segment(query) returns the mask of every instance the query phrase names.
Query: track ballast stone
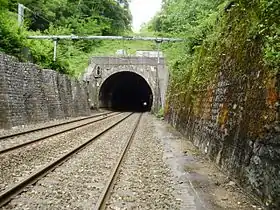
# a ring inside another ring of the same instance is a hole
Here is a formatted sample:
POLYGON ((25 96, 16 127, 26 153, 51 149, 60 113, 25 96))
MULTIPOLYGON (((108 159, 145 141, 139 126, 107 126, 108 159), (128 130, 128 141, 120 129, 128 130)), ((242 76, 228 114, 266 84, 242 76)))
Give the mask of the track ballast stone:
MULTIPOLYGON (((107 204, 107 209, 166 209, 182 209, 182 201, 176 198, 177 194, 170 169, 163 160, 163 146, 160 140, 155 133, 154 118, 148 114, 144 114, 124 162, 122 165, 120 173, 115 185, 109 201, 107 204)), ((193 200, 190 199, 191 205, 184 209, 195 209, 193 200)))
POLYGON ((17 182, 21 180, 36 170, 54 160, 60 157, 68 152, 77 146, 91 138, 102 130, 112 125, 117 121, 118 121, 128 114, 121 114, 102 121, 97 122, 93 124, 85 126, 81 128, 75 129, 66 133, 61 134, 36 143, 29 146, 18 149, 5 154, 0 154, 0 192, 3 191, 17 182))
MULTIPOLYGON (((22 125, 17 126, 13 127, 10 129, 0 129, 0 136, 11 135, 16 133, 28 131, 32 129, 36 129, 44 127, 49 126, 55 125, 60 123, 69 122, 73 120, 83 119, 86 117, 90 117, 88 116, 82 116, 78 117, 66 117, 63 119, 54 119, 44 122, 40 122, 32 124, 22 125)), ((94 116, 100 114, 107 113, 107 111, 95 111, 89 116, 94 116)))
MULTIPOLYGON (((106 116, 98 116, 98 117, 87 119, 81 120, 83 121, 73 122, 69 124, 61 125, 51 128, 41 130, 18 136, 1 140, 0 149, 1 150, 2 150, 21 144, 28 142, 29 142, 38 138, 41 138, 67 129, 74 128, 81 125, 88 123, 104 118, 106 116)), ((113 114, 110 115, 113 116, 113 114)))
MULTIPOLYGON (((220 172, 209 162, 199 156, 195 147, 164 122, 158 120, 150 114, 144 114, 127 155, 125 158, 115 185, 107 203, 107 209, 153 209, 218 210, 262 209, 250 201, 251 200, 235 186, 228 186, 227 182, 212 177, 222 177, 220 172)), ((93 209, 108 179, 124 145, 137 119, 134 115, 104 135, 98 140, 53 171, 34 185, 28 188, 2 209, 93 209)), ((31 158, 31 163, 36 165, 42 162, 44 156, 51 155, 46 151, 40 155, 46 145, 49 150, 54 144, 42 144, 39 150, 32 148, 24 152, 16 159, 11 159, 11 162, 22 163, 18 169, 20 174, 29 173, 30 164, 27 157, 31 158), (20 158, 27 154, 26 159, 21 162, 20 158), (22 171, 19 169, 28 169, 22 171)), ((87 129, 83 130, 82 138, 76 138, 80 135, 71 135, 78 142, 91 135, 97 130, 111 123, 107 121, 94 126, 94 130, 87 129)), ((55 139, 51 142, 57 145, 55 139)), ((12 177, 17 177, 15 172, 12 177)))
POLYGON ((92 209, 97 201, 113 168, 128 137, 137 119, 136 115, 133 115, 107 133, 102 136, 52 172, 40 180, 33 186, 29 187, 26 191, 19 195, 2 209, 92 209))

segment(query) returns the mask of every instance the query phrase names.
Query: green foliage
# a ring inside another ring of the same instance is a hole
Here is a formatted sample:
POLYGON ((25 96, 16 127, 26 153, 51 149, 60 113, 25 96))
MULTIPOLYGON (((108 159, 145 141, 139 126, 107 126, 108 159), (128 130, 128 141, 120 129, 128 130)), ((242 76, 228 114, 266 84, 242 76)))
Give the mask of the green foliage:
POLYGON ((8 7, 8 0, 0 0, 0 10, 2 8, 3 9, 8 7))
MULTIPOLYGON (((228 130, 233 135, 236 130, 236 124, 243 125, 242 135, 237 128, 237 134, 249 138, 263 135, 263 125, 277 121, 279 108, 276 108, 279 100, 280 38, 280 0, 236 0, 232 1, 198 0, 166 0, 163 9, 149 24, 148 29, 160 34, 174 36, 179 35, 185 39, 185 43, 166 44, 163 49, 167 55, 171 73, 171 80, 167 97, 166 112, 169 117, 175 120, 179 127, 192 121, 195 125, 197 121, 206 122, 217 121, 217 125, 222 130, 228 130), (231 107, 234 103, 241 107, 238 111, 231 107), (218 109, 217 113, 212 112, 213 108, 218 109)), ((255 191, 254 193, 259 196, 269 209, 274 209, 277 204, 277 198, 271 194, 265 194, 255 191)), ((234 139, 229 136, 225 142, 230 145, 244 139, 234 139)))
POLYGON ((277 0, 261 0, 260 2, 261 18, 261 22, 259 26, 260 28, 260 35, 261 35, 265 36, 265 40, 264 51, 265 61, 267 65, 271 69, 275 69, 276 73, 280 71, 280 18, 279 20, 280 14, 280 2, 277 0))
MULTIPOLYGON (((44 34, 55 35, 69 35, 73 34, 78 35, 121 35, 127 33, 130 29, 131 15, 128 8, 128 0, 122 0, 52 0, 48 1, 42 0, 0 0, 0 51, 19 57, 22 60, 30 60, 38 64, 44 68, 51 68, 71 75, 78 76, 86 67, 90 56, 96 54, 97 48, 100 52, 106 49, 107 44, 100 41, 71 41, 59 40, 57 52, 57 61, 53 63, 53 45, 52 41, 44 40, 28 40, 25 36, 32 35, 40 35, 44 34), (17 20, 17 4, 20 3, 30 9, 25 9, 24 27, 19 30, 17 20), (28 50, 28 55, 25 54, 28 50)), ((114 50, 111 46, 110 50, 114 50)))
POLYGON ((3 51, 9 54, 12 54, 18 56, 19 58, 21 54, 21 50, 24 45, 23 43, 24 37, 24 36, 19 30, 17 26, 16 18, 12 18, 14 14, 9 12, 6 10, 0 10, 0 51, 3 51))
POLYGON ((97 48, 92 51, 92 55, 97 55, 101 56, 102 55, 106 56, 111 55, 111 56, 115 55, 116 51, 120 49, 124 49, 128 55, 133 55, 138 50, 155 50, 156 48, 156 46, 154 42, 140 41, 117 41, 105 40, 107 41, 102 41, 101 45, 97 48))
MULTIPOLYGON (((103 28, 102 34, 116 34, 124 32, 126 30, 130 29, 131 15, 128 9, 128 5, 127 0, 121 0, 117 1, 111 0, 47 0, 49 1, 41 0, 9 0, 9 9, 14 12, 17 7, 17 2, 22 4, 33 11, 33 13, 26 11, 26 16, 31 19, 30 23, 29 28, 33 30, 45 30, 49 28, 49 24, 66 27, 65 25, 72 29, 72 33, 76 32, 81 33, 81 31, 77 31, 80 24, 83 24, 83 21, 89 22, 92 20, 96 20, 100 26, 103 25, 109 26, 103 28)), ((92 27, 87 30, 94 30, 92 27)))
POLYGON ((205 88, 216 78, 217 72, 230 66, 231 70, 227 72, 231 78, 238 77, 242 74, 247 73, 255 69, 261 69, 262 62, 266 64, 266 68, 271 71, 279 71, 280 63, 280 26, 279 22, 280 4, 279 0, 266 0, 256 1, 240 0, 236 1, 216 0, 192 0, 188 1, 180 0, 165 0, 162 9, 143 30, 156 33, 158 35, 182 37, 185 41, 183 43, 167 44, 163 45, 163 49, 167 55, 168 61, 171 71, 171 91, 173 96, 185 92, 191 92, 197 89, 205 88))
POLYGON ((197 34, 193 34, 193 32, 197 33, 197 32, 201 33, 202 31, 200 24, 204 20, 211 14, 217 10, 217 6, 219 5, 221 1, 213 0, 201 1, 203 0, 191 0, 187 2, 183 0, 168 0, 164 1, 163 8, 161 12, 151 21, 150 28, 158 32, 171 34, 177 36, 186 36, 187 32, 187 36, 191 35, 195 36, 197 34))
POLYGON ((163 45, 163 49, 168 58, 169 64, 172 70, 171 72, 172 80, 177 84, 181 84, 182 89, 186 89, 186 83, 188 86, 199 85, 201 83, 205 83, 205 80, 210 80, 214 73, 208 70, 203 71, 210 66, 214 66, 215 61, 214 57, 216 53, 215 50, 215 43, 218 42, 219 34, 219 29, 215 28, 217 27, 217 20, 222 6, 219 5, 219 1, 213 0, 204 1, 198 0, 192 0, 188 2, 181 0, 170 0, 164 2, 163 9, 151 22, 148 28, 155 31, 160 35, 181 37, 186 41, 182 43, 168 44, 163 45))
POLYGON ((162 119, 164 116, 164 109, 163 108, 159 108, 161 109, 157 112, 159 113, 156 113, 156 117, 162 119))

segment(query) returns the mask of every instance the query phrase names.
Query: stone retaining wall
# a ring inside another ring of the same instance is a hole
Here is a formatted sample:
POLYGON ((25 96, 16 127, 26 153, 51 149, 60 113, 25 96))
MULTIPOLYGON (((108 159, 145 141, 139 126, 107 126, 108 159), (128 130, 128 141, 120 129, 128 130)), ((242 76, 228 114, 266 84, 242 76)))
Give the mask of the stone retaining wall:
POLYGON ((249 192, 257 196, 268 209, 279 209, 280 203, 280 92, 280 74, 272 76, 267 75, 265 71, 252 71, 250 75, 245 74, 236 79, 226 76, 221 73, 216 77, 216 82, 204 89, 194 91, 190 93, 185 92, 178 94, 171 94, 176 91, 171 87, 166 110, 166 120, 170 123, 186 136, 224 171, 229 177, 234 179, 249 192))
POLYGON ((88 105, 87 89, 86 85, 76 80, 70 78, 53 70, 43 69, 31 63, 21 63, 15 58, 4 54, 0 54, 0 75, 1 79, 0 84, 0 129, 7 129, 16 126, 57 119, 68 117, 76 117, 90 114, 89 103, 88 105))

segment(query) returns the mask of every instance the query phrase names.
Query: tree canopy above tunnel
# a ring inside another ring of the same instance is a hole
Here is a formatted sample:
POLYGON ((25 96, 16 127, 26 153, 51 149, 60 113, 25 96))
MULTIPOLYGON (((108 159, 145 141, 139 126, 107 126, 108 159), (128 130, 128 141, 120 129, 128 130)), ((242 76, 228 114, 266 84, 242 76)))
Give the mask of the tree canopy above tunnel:
MULTIPOLYGON (((30 61, 39 65, 44 68, 48 68, 72 75, 77 75, 87 67, 89 57, 94 51, 103 47, 103 42, 94 40, 89 41, 77 40, 72 41, 68 40, 60 40, 58 46, 56 62, 53 62, 53 42, 50 40, 30 40, 26 39, 27 35, 97 35, 123 35, 131 31, 131 22, 132 18, 128 6, 128 0, 47 0, 0 0, 0 51, 17 57, 24 61, 30 61), (24 26, 19 31, 17 19, 18 2, 27 7, 24 13, 24 26)), ((104 46, 107 51, 109 46, 104 46)))
POLYGON ((29 28, 33 30, 47 30, 51 24, 62 27, 71 27, 73 34, 91 34, 97 30, 94 28, 88 28, 84 27, 84 24, 94 21, 98 21, 99 28, 102 35, 115 34, 130 29, 131 15, 128 6, 128 0, 119 0, 115 1, 109 0, 47 0, 49 1, 41 0, 1 0, 11 12, 17 9, 17 4, 20 3, 32 10, 33 13, 26 11, 26 18, 30 20, 29 28))

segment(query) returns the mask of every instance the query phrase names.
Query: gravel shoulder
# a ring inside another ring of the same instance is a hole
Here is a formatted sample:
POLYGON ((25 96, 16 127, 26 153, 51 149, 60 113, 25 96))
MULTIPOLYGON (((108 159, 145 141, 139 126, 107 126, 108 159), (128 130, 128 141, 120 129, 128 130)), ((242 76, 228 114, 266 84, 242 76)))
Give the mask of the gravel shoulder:
POLYGON ((187 140, 177 131, 165 122, 160 120, 149 114, 145 114, 123 165, 110 199, 107 205, 107 209, 112 209, 116 210, 125 209, 169 209, 200 210, 252 210, 256 209, 261 210, 260 206, 253 201, 232 181, 217 169, 213 163, 209 161, 187 140))
MULTIPOLYGON (((156 135, 160 138, 164 148, 164 154, 163 158, 171 169, 173 176, 173 182, 176 183, 175 187, 181 200, 186 201, 186 197, 184 192, 190 191, 195 197, 196 205, 196 209, 215 210, 260 210, 262 209, 257 202, 253 200, 243 191, 237 186, 237 184, 219 170, 214 163, 207 159, 195 146, 172 127, 165 122, 159 120, 152 116, 154 122, 156 135)), ((182 209, 186 209, 183 204, 182 209)))

